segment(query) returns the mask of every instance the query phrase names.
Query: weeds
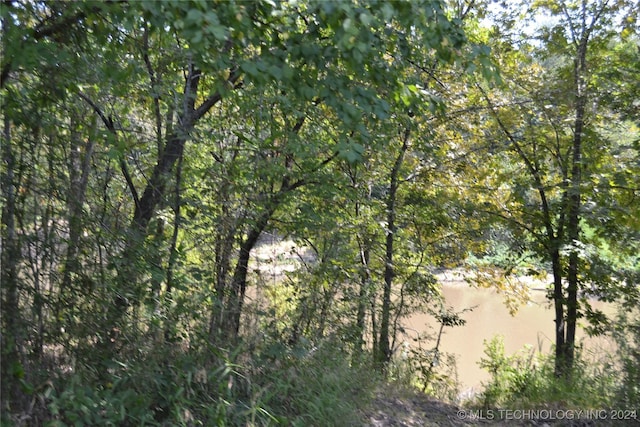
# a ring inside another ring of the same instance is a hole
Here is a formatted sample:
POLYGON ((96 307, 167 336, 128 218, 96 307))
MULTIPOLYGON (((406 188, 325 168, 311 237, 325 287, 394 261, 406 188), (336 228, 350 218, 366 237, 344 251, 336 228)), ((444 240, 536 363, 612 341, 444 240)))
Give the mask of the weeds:
POLYGON ((484 384, 484 390, 471 405, 485 409, 500 408, 521 408, 526 409, 547 408, 580 409, 599 409, 615 407, 619 404, 616 395, 618 390, 625 384, 619 380, 620 367, 612 354, 599 351, 587 351, 578 346, 573 373, 567 378, 554 375, 554 363, 553 356, 535 352, 530 346, 512 355, 505 355, 503 337, 497 336, 485 344, 485 356, 479 363, 481 367, 488 371, 491 377, 488 383, 484 384))
POLYGON ((74 370, 51 375, 46 387, 34 393, 34 402, 43 416, 36 419, 29 415, 3 420, 3 425, 88 426, 255 426, 360 425, 361 408, 368 405, 380 379, 363 363, 356 367, 349 364, 350 356, 340 348, 340 343, 328 340, 316 346, 307 345, 291 347, 272 342, 266 343, 256 353, 250 354, 239 348, 232 353, 209 348, 205 351, 164 346, 150 351, 143 356, 101 368, 81 366, 74 370))
POLYGON ((328 339, 317 347, 306 344, 305 348, 290 348, 279 346, 278 352, 271 351, 267 352, 270 362, 262 364, 264 370, 259 379, 272 414, 285 423, 294 426, 321 425, 360 425, 359 411, 372 397, 377 383, 380 379, 366 363, 355 366, 348 363, 350 356, 341 348, 342 344, 328 339))
POLYGON ((627 310, 621 310, 615 323, 614 337, 619 350, 621 366, 621 376, 622 380, 621 385, 617 391, 616 398, 622 408, 640 408, 640 310, 637 306, 627 310))
MULTIPOLYGON (((303 340, 296 344, 285 345, 279 340, 265 340, 248 352, 241 347, 232 352, 195 346, 190 349, 166 344, 127 361, 103 367, 104 372, 97 372, 97 367, 79 366, 51 375, 45 387, 33 387, 34 417, 25 416, 3 421, 3 425, 79 426, 84 425, 154 426, 301 426, 362 425, 362 409, 368 406, 383 381, 364 360, 357 364, 350 363, 352 356, 339 340, 328 338, 316 344, 303 340)), ((483 391, 471 405, 484 409, 507 408, 536 409, 551 408, 580 410, 614 408, 637 409, 640 401, 640 328, 636 308, 620 315, 614 337, 619 351, 613 354, 579 349, 573 373, 569 380, 555 377, 552 357, 527 348, 511 355, 506 355, 502 337, 497 337, 486 343, 485 356, 479 363, 491 376, 483 391)), ((458 390, 455 360, 433 351, 407 352, 394 360, 389 370, 390 381, 404 389, 421 389, 442 400, 454 401, 458 390)))

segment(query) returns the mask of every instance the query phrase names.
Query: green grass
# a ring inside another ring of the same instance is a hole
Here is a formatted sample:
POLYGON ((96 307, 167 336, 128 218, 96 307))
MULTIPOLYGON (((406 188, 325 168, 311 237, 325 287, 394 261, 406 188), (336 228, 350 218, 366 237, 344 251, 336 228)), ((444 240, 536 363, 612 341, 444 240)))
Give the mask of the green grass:
POLYGON ((151 349, 141 357, 102 368, 86 366, 52 376, 46 387, 34 392, 34 401, 38 407, 39 418, 20 423, 18 417, 3 419, 3 425, 92 426, 271 426, 321 426, 362 425, 362 408, 369 404, 380 379, 365 362, 354 366, 351 355, 341 349, 340 344, 327 340, 315 346, 288 346, 271 342, 251 353, 240 347, 233 352, 202 348, 198 350, 174 348, 167 344, 151 349))

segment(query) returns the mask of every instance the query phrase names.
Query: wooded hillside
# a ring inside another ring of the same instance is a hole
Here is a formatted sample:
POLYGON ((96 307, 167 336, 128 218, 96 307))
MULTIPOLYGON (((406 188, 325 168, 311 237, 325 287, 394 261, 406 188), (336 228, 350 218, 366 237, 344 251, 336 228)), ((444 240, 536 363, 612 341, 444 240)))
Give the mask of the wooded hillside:
POLYGON ((29 425, 260 425, 273 424, 312 425, 332 412, 328 425, 352 422, 344 403, 291 396, 315 380, 330 388, 331 377, 312 378, 318 354, 349 385, 335 394, 356 396, 374 376, 389 377, 399 346, 399 320, 417 309, 433 312, 444 327, 464 324, 458 314, 444 311, 434 271, 455 267, 474 270, 479 280, 504 289, 511 275, 553 276, 548 295, 555 308, 555 375, 569 380, 573 376, 578 322, 598 333, 614 332, 612 320, 590 306, 590 297, 636 308, 640 289, 640 50, 636 5, 631 1, 550 0, 494 3, 487 0, 337 1, 1 1, 2 187, 2 411, 5 422, 29 425), (291 271, 271 283, 249 265, 264 233, 289 239, 307 252, 291 271))

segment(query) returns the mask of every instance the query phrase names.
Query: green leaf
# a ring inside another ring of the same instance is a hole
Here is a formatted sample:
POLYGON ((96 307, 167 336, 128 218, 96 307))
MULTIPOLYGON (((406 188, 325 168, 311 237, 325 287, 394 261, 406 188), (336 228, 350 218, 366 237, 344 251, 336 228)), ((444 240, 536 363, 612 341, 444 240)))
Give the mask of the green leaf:
POLYGON ((198 24, 202 22, 203 18, 203 14, 200 10, 196 9, 190 9, 186 16, 185 21, 187 24, 198 24))
POLYGON ((339 156, 345 160, 349 163, 353 164, 362 161, 364 150, 364 146, 358 143, 351 142, 342 144, 338 148, 339 152, 339 156))
POLYGON ((267 72, 277 80, 281 80, 283 76, 283 72, 281 68, 275 65, 270 65, 267 72))
POLYGON ((366 27, 370 26, 373 20, 373 16, 369 13, 365 11, 365 12, 360 13, 359 18, 361 23, 366 27))
POLYGON ((255 63, 251 61, 247 61, 247 62, 242 63, 240 67, 242 71, 253 77, 258 76, 260 73, 255 63))

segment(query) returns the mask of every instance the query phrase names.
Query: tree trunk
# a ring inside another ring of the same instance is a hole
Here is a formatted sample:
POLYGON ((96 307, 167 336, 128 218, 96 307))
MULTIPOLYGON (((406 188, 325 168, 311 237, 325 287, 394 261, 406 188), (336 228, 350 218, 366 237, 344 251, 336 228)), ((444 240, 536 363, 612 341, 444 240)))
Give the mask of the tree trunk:
POLYGON ((555 375, 560 377, 566 370, 566 350, 565 335, 566 329, 564 308, 565 306, 565 301, 562 283, 563 274, 562 270, 560 253, 558 247, 551 249, 551 255, 553 278, 553 298, 555 313, 555 375))
MULTIPOLYGON (((123 317, 129 307, 137 305, 144 291, 138 283, 139 272, 136 267, 136 261, 142 252, 145 238, 148 232, 147 227, 154 215, 158 206, 165 194, 166 183, 175 164, 183 155, 185 145, 195 124, 215 105, 223 99, 220 92, 214 93, 207 98, 196 108, 195 104, 202 74, 200 70, 195 67, 192 61, 189 61, 183 93, 183 109, 179 116, 180 126, 171 133, 166 134, 166 144, 160 151, 158 160, 141 198, 137 199, 134 189, 132 189, 135 205, 135 211, 128 231, 126 245, 119 260, 120 264, 116 281, 115 297, 107 316, 107 335, 103 341, 108 344, 113 341, 112 334, 116 332, 123 317)), ((241 76, 240 70, 231 70, 227 82, 235 89, 241 86, 243 82, 238 82, 241 76)), ((103 120, 109 128, 109 121, 101 114, 103 120)))
POLYGON ((399 185, 399 174, 408 146, 410 131, 407 127, 404 133, 402 146, 394 165, 390 175, 390 183, 386 206, 387 214, 387 226, 385 246, 385 261, 383 294, 380 323, 380 332, 378 342, 378 348, 375 357, 376 364, 379 370, 385 371, 392 355, 390 326, 391 308, 391 294, 395 272, 394 267, 394 245, 396 229, 395 223, 396 213, 396 198, 399 185))
POLYGON ((217 202, 221 210, 220 219, 217 225, 215 246, 214 250, 215 256, 214 266, 215 270, 214 304, 210 314, 209 325, 209 342, 213 344, 221 333, 222 322, 224 313, 223 308, 227 291, 229 278, 228 275, 231 268, 231 258, 235 241, 239 221, 232 219, 234 215, 230 208, 231 203, 230 184, 226 179, 219 188, 217 202))
MULTIPOLYGON (((371 241, 365 229, 357 238, 361 266, 360 281, 360 286, 358 295, 356 319, 356 331, 357 335, 356 352, 361 353, 364 349, 365 344, 366 318, 366 313, 370 303, 370 296, 372 283, 370 265, 371 245, 371 241)), ((355 216, 357 221, 362 221, 361 214, 360 204, 356 199, 355 208, 355 216)), ((367 185, 368 189, 365 198, 367 204, 371 199, 371 185, 367 185)), ((352 177, 352 186, 357 187, 357 179, 354 173, 352 177)))
MULTIPOLYGON (((63 271, 63 276, 59 292, 59 299, 56 310, 71 308, 76 304, 71 295, 74 276, 79 272, 80 268, 78 257, 82 227, 83 206, 85 199, 91 165, 91 159, 95 143, 96 118, 91 120, 91 134, 88 141, 84 147, 81 143, 81 136, 76 132, 72 133, 68 165, 68 169, 70 180, 67 195, 67 209, 69 233, 63 271)), ((78 126, 73 119, 70 127, 74 129, 78 126)), ((62 322, 62 316, 55 316, 62 322)))
POLYGON ((13 402, 12 409, 15 413, 19 412, 23 394, 21 390, 19 379, 22 368, 22 354, 21 350, 24 334, 20 311, 18 275, 18 264, 21 258, 21 250, 15 224, 16 204, 16 186, 14 180, 15 158, 12 148, 10 119, 5 115, 3 125, 3 154, 4 172, 2 176, 2 190, 5 202, 2 211, 2 239, 1 270, 0 279, 2 286, 2 331, 1 337, 2 353, 2 395, 7 397, 7 402, 13 402))
POLYGON ((369 267, 370 255, 370 249, 367 242, 360 242, 360 256, 362 267, 360 286, 358 297, 356 318, 357 340, 356 351, 360 353, 364 350, 365 340, 365 324, 366 314, 369 292, 371 285, 371 276, 369 267))
MULTIPOLYGON (((587 28, 583 27, 575 58, 574 73, 575 113, 572 152, 572 158, 571 181, 569 191, 567 215, 567 239, 572 248, 569 254, 567 277, 568 286, 567 293, 567 321, 565 362, 566 366, 565 376, 569 376, 573 368, 575 348, 575 340, 578 311, 578 303, 577 298, 579 286, 579 254, 576 246, 580 240, 581 196, 582 174, 583 167, 582 156, 585 111, 587 99, 586 86, 587 63, 586 56, 590 33, 593 27, 587 28)), ((583 15, 586 12, 583 4, 583 15)))
POLYGON ((249 232, 247 236, 242 243, 239 250, 238 259, 229 291, 229 294, 223 308, 224 315, 222 319, 222 329, 223 337, 232 341, 236 340, 238 336, 240 327, 240 322, 246 289, 247 283, 248 267, 251 252, 268 223, 276 209, 278 202, 274 201, 260 216, 249 232))
POLYGON ((182 165, 183 157, 180 157, 176 170, 176 177, 173 210, 174 214, 173 223, 173 227, 169 252, 169 257, 166 269, 166 283, 165 296, 160 300, 164 301, 162 309, 166 312, 167 318, 164 325, 164 338, 166 341, 173 339, 173 326, 176 322, 169 317, 169 308, 174 285, 174 271, 178 256, 177 248, 179 231, 181 223, 181 187, 182 165))
MULTIPOLYGON (((109 359, 117 350, 117 346, 113 346, 122 326, 123 318, 129 308, 138 306, 145 292, 139 281, 140 272, 137 265, 137 260, 142 257, 145 239, 148 233, 147 228, 166 192, 166 185, 175 164, 183 155, 185 145, 196 122, 223 98, 219 93, 215 93, 205 100, 199 107, 195 109, 195 102, 202 73, 190 63, 183 92, 184 108, 180 115, 181 126, 169 135, 142 195, 139 199, 131 183, 129 183, 135 203, 135 211, 127 232, 125 246, 118 261, 118 273, 115 284, 114 297, 107 314, 101 352, 109 359)), ((229 80, 233 85, 240 75, 232 74, 229 80)), ((110 121, 98 111, 107 127, 110 128, 110 121)))

